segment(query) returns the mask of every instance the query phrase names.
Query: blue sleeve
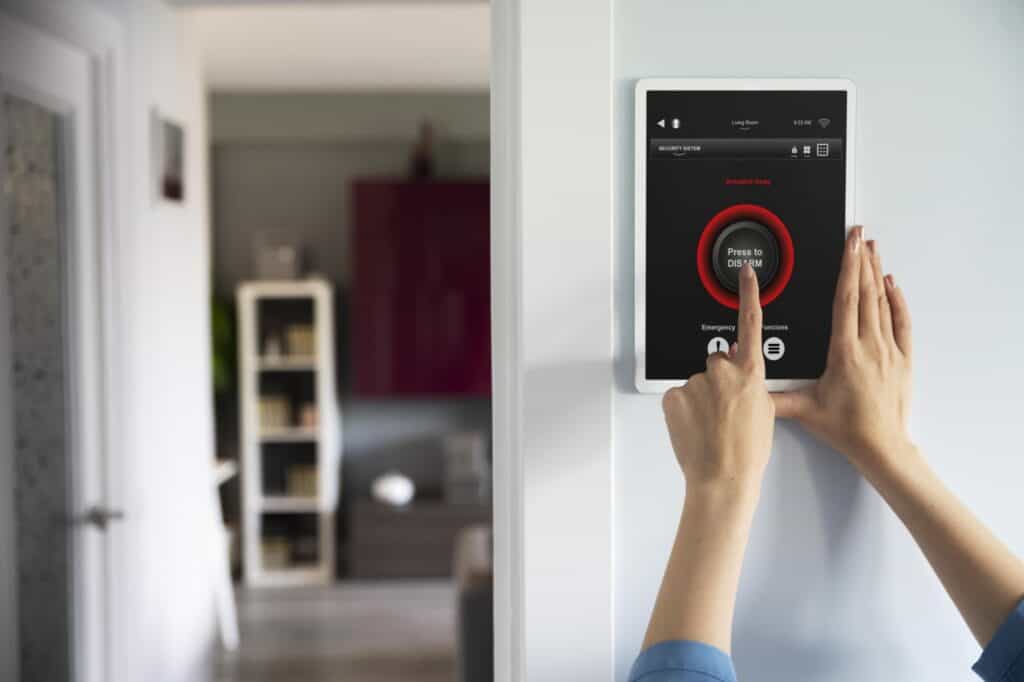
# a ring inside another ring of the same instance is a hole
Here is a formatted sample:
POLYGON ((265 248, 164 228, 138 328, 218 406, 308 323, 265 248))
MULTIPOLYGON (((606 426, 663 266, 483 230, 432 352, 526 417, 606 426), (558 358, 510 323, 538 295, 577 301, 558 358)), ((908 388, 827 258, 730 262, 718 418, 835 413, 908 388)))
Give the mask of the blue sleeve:
POLYGON ((987 646, 973 669, 985 682, 1024 682, 1024 601, 1022 601, 1002 625, 987 646))
POLYGON ((703 643, 691 641, 669 641, 659 643, 643 651, 633 665, 629 677, 629 682, 735 682, 736 677, 733 665, 729 656, 717 648, 703 643))

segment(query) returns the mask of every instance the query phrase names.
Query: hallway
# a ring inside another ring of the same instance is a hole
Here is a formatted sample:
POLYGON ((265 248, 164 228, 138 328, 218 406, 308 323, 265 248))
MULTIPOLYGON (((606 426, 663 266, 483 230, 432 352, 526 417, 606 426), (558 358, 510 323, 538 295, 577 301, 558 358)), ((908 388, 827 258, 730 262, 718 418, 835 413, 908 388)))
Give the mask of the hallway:
POLYGON ((293 590, 238 590, 238 604, 242 643, 239 652, 220 655, 216 668, 216 682, 400 682, 449 682, 455 678, 454 636, 454 588, 448 581, 347 583, 330 587, 293 590))

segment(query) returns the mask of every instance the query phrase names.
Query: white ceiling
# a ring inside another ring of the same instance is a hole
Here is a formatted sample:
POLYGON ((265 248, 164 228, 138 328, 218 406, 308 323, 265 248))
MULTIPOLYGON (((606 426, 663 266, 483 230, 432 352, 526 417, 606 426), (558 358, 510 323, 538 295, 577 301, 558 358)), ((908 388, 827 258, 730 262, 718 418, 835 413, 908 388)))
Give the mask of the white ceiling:
POLYGON ((211 89, 240 91, 437 90, 482 90, 488 87, 490 36, 489 6, 482 2, 379 2, 310 3, 285 5, 207 6, 185 9, 197 26, 207 83, 211 89))

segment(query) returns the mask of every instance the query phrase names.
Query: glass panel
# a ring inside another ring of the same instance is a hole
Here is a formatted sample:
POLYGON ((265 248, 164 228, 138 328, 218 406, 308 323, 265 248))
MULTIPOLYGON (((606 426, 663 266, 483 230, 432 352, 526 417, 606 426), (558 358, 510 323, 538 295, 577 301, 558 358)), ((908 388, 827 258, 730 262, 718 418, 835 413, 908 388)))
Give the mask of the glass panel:
POLYGON ((6 146, 3 159, 7 169, 6 202, 9 231, 5 260, 11 315, 15 493, 21 674, 23 682, 60 682, 70 679, 70 551, 66 520, 69 515, 70 470, 66 438, 66 408, 63 229, 64 188, 60 176, 60 117, 27 100, 4 94, 1 121, 6 127, 6 146))

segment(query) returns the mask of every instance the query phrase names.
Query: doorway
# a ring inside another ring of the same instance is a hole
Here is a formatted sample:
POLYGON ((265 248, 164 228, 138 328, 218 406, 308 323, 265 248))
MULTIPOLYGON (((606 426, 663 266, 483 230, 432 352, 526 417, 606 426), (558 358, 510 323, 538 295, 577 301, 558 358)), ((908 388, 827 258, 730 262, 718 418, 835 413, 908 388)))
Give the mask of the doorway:
POLYGON ((451 681, 493 679, 490 435, 491 425, 489 123, 489 9, 486 3, 403 3, 199 8, 192 10, 209 90, 215 369, 217 455, 241 473, 221 487, 222 513, 233 540, 240 647, 218 658, 217 680, 292 679, 451 681), (289 46, 270 53, 262 45, 289 46))

